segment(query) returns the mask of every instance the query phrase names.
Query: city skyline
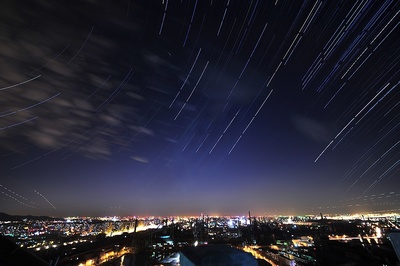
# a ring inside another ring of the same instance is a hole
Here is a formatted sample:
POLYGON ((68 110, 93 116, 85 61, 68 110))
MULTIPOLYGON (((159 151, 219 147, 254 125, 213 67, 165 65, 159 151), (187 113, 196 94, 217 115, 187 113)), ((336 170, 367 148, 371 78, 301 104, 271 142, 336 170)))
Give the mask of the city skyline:
POLYGON ((0 49, 2 61, 0 83, 0 213, 59 216, 190 215, 203 213, 210 215, 242 215, 250 211, 256 215, 382 212, 400 211, 400 126, 399 45, 400 2, 392 1, 327 2, 319 1, 191 1, 141 1, 57 3, 6 1, 1 10, 2 35, 0 49))

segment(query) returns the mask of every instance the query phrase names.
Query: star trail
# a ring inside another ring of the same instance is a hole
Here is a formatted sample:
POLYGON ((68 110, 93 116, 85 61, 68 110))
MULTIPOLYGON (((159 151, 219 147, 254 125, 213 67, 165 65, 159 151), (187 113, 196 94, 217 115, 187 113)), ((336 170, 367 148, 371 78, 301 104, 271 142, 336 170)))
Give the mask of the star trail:
POLYGON ((400 3, 396 1, 311 1, 162 0, 156 1, 91 1, 46 3, 42 1, 4 1, 0 10, 2 29, 0 44, 1 71, 0 80, 0 201, 1 211, 13 214, 64 215, 155 215, 206 214, 235 215, 251 212, 259 214, 304 214, 396 211, 400 211, 400 75, 399 70, 400 48, 400 3))

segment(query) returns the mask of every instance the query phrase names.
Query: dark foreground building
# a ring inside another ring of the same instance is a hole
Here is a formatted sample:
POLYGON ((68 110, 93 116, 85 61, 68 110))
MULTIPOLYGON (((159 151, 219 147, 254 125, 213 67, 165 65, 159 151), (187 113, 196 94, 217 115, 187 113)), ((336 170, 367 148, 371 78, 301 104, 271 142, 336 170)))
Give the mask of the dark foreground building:
POLYGON ((205 246, 190 247, 186 248, 180 252, 180 266, 206 266, 210 265, 229 266, 257 266, 258 264, 257 260, 250 254, 241 250, 231 247, 227 245, 203 245, 205 246))

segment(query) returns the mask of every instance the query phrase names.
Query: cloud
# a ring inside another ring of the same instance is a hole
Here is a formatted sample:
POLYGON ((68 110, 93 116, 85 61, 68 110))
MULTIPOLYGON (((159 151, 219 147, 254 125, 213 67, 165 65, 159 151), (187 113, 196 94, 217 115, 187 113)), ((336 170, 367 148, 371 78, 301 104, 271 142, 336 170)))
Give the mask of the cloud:
MULTIPOLYGON (((125 47, 120 47, 114 35, 107 35, 100 31, 98 23, 103 21, 101 5, 85 1, 62 6, 44 1, 31 1, 26 8, 20 8, 11 0, 0 9, 0 24, 4 25, 0 42, 0 71, 3 73, 0 78, 0 88, 8 88, 0 91, 0 134, 2 138, 0 149, 17 151, 28 144, 48 150, 62 148, 70 153, 79 153, 92 158, 103 158, 112 153, 112 145, 119 144, 124 145, 130 140, 120 137, 136 133, 135 128, 148 135, 153 135, 152 130, 140 126, 138 112, 139 108, 132 104, 132 100, 145 101, 138 86, 130 85, 124 80, 129 74, 129 70, 133 66, 115 66, 114 59, 126 52, 125 47)), ((115 16, 110 16, 108 23, 121 37, 134 35, 142 23, 135 23, 133 19, 124 24, 115 16)), ((115 6, 117 10, 122 6, 115 6)))
POLYGON ((320 122, 319 122, 308 117, 298 115, 294 116, 293 116, 292 120, 295 127, 299 132, 308 138, 318 143, 325 143, 331 139, 332 137, 332 133, 329 127, 320 122))
POLYGON ((148 159, 144 158, 145 157, 135 156, 131 156, 132 159, 139 162, 144 163, 149 163, 148 159))

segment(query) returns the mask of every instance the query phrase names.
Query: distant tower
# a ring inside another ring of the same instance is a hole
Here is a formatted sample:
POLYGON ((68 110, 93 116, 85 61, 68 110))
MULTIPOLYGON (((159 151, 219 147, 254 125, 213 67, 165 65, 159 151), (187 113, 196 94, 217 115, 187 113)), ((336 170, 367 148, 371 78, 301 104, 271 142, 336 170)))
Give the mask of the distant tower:
POLYGON ((249 212, 249 220, 250 226, 252 224, 251 219, 251 214, 249 210, 248 214, 249 212))
POLYGON ((134 227, 134 233, 136 233, 137 228, 138 224, 138 220, 136 217, 134 227))
POLYGON ((249 235, 251 243, 253 244, 257 243, 255 241, 255 227, 256 223, 255 218, 253 222, 252 223, 252 219, 250 211, 249 212, 249 224, 248 229, 249 227, 249 233, 250 233, 249 235))

